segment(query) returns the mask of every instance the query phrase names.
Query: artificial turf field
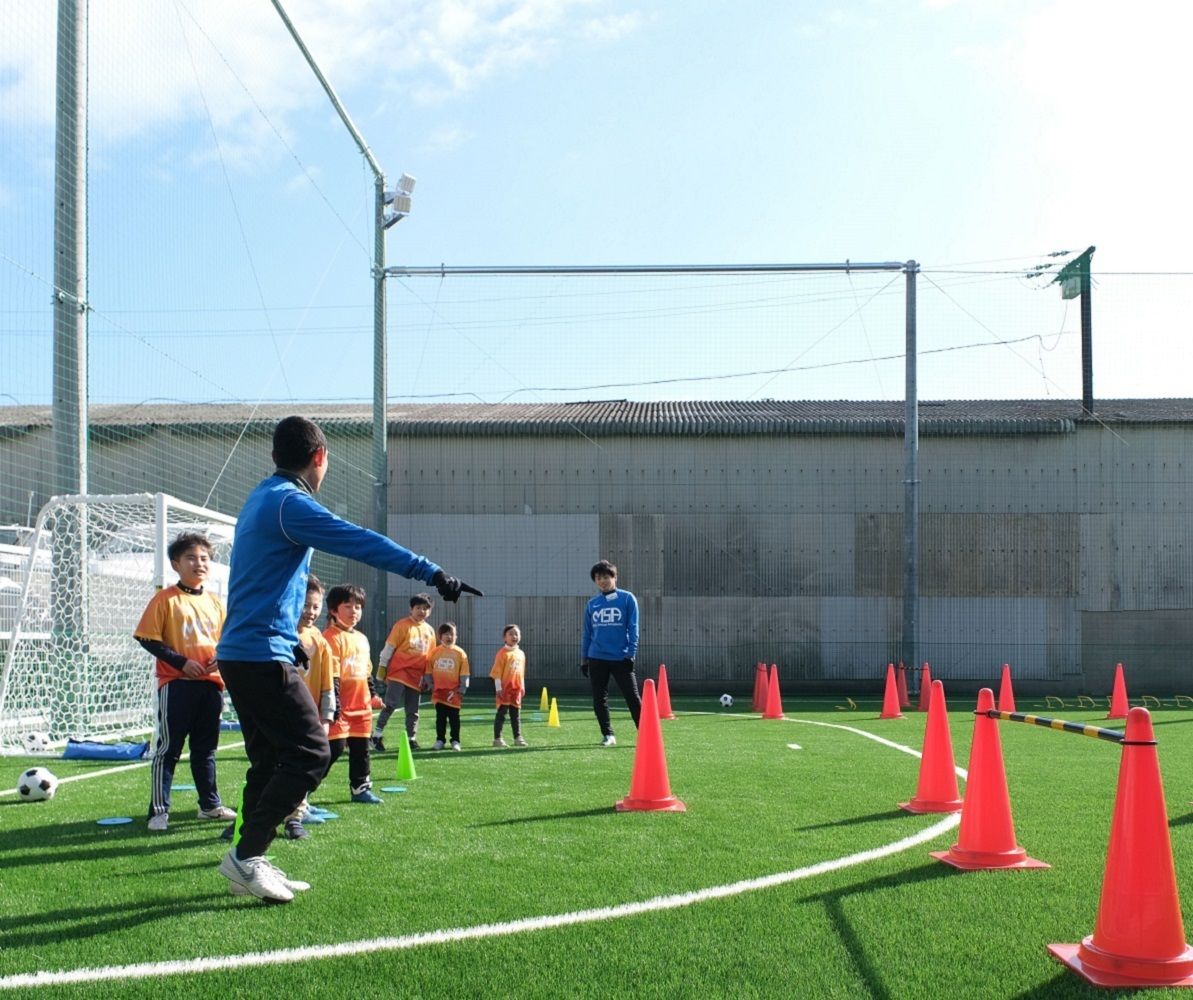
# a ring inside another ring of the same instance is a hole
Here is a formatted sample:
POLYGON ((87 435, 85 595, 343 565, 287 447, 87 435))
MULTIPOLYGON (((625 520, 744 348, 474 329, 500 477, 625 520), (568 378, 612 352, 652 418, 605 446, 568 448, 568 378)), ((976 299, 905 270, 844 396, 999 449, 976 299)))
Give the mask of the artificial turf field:
MULTIPOLYGON (((275 841, 272 859, 289 875, 314 885, 285 907, 232 896, 215 869, 226 846, 216 838, 223 824, 196 820, 194 791, 175 792, 170 831, 152 835, 145 829, 148 771, 144 765, 62 784, 53 802, 27 805, 0 795, 0 995, 80 997, 381 996, 410 997, 1105 997, 1047 957, 1048 942, 1077 942, 1094 928, 1121 750, 1114 744, 1023 725, 999 724, 1018 841, 1049 870, 962 873, 927 857, 956 841, 955 825, 930 833, 947 818, 898 810, 915 791, 919 758, 836 726, 852 727, 919 750, 926 716, 878 720, 879 701, 784 699, 787 721, 763 721, 748 711, 748 694, 726 712, 710 697, 672 699, 679 719, 662 723, 672 791, 688 805, 685 813, 614 813, 613 803, 627 794, 634 760, 634 730, 625 712, 613 714, 620 745, 601 749, 591 710, 581 698, 561 700, 561 727, 551 729, 526 706, 528 749, 493 749, 488 699, 475 698, 464 708, 463 752, 416 753, 417 780, 398 783, 394 752, 374 756, 375 787, 405 786, 376 807, 349 804, 344 760, 312 799, 341 815, 301 842, 275 841), (31 986, 13 983, 22 974, 228 958, 291 949, 290 961, 197 972, 166 963, 109 979, 31 986), (129 826, 100 827, 97 818, 134 816, 129 826), (822 863, 869 853, 854 863, 827 871, 822 863), (749 881, 794 872, 760 887, 749 881)), ((1193 711, 1165 707, 1153 711, 1186 927, 1193 893, 1193 711)), ((0 757, 0 787, 10 788, 23 768, 37 762, 64 778, 111 769, 108 763, 0 757)), ((218 759, 221 792, 234 803, 246 762, 236 733, 226 733, 218 759)), ((957 764, 965 768, 973 728, 972 699, 953 697, 949 722, 957 764)), ((1062 711, 1020 698, 1018 709, 1102 725, 1106 709, 1062 711)), ((192 780, 183 761, 175 781, 192 780)))

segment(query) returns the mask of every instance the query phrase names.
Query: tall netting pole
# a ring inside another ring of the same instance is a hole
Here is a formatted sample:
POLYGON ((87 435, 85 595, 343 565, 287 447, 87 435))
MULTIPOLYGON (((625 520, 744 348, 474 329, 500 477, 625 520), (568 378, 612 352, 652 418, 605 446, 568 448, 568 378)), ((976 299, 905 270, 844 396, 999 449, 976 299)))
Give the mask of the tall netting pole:
MULTIPOLYGON (((918 394, 917 373, 916 276, 920 266, 912 259, 905 266, 906 286, 906 305, 904 471, 904 510, 903 527, 904 549, 902 653, 903 663, 918 677, 914 669, 917 665, 918 601, 918 527, 919 499, 918 448, 918 394)), ((918 682, 914 682, 913 692, 918 686, 918 682)))
MULTIPOLYGON (((87 137, 87 0, 60 0, 58 7, 54 238, 54 363, 52 395, 52 431, 55 455, 56 491, 59 495, 87 493, 87 462, 86 159, 87 137)), ((53 729, 71 731, 81 695, 65 681, 76 673, 86 654, 88 596, 85 571, 87 563, 86 517, 59 519, 53 533, 51 603, 56 666, 62 681, 51 690, 53 729)))

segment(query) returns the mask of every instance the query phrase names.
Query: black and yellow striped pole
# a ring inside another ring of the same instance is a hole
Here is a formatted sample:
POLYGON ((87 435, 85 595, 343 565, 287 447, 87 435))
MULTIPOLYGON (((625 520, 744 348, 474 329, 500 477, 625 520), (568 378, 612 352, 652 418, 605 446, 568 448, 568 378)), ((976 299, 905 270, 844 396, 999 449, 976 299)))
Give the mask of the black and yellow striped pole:
POLYGON ((1124 742, 1124 735, 1121 731, 1102 728, 1088 724, 1045 717, 1025 713, 990 710, 985 712, 975 711, 975 715, 984 715, 997 720, 1023 723, 1073 733, 1120 744, 1124 742))

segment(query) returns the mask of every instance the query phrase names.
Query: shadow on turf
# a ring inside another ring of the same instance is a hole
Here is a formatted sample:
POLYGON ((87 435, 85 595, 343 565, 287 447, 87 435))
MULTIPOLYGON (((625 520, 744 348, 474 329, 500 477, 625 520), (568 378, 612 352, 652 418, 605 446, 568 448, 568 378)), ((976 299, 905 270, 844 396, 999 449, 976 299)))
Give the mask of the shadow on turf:
POLYGON ((948 866, 937 864, 926 864, 918 868, 872 879, 806 897, 806 901, 823 903, 829 921, 860 977, 868 986, 868 995, 879 1000, 889 1000, 893 995, 883 982, 884 970, 867 956, 863 939, 855 932, 844 909, 843 902, 847 897, 894 888, 902 889, 912 884, 957 875, 956 871, 948 866))
POLYGON ((897 818, 911 817, 909 812, 896 808, 891 810, 860 816, 850 817, 829 822, 793 828, 798 832, 837 827, 852 826, 860 823, 889 820, 897 818))
POLYGON ((195 826, 184 835, 179 832, 149 835, 142 825, 136 823, 115 827, 99 827, 92 820, 53 826, 0 832, 0 866, 6 868, 94 860, 122 856, 160 856, 162 852, 190 848, 207 844, 217 844, 216 835, 220 831, 207 824, 202 827, 195 826))
POLYGON ((230 898, 226 891, 187 896, 184 902, 178 898, 140 899, 121 904, 109 904, 91 907, 72 907, 59 910, 0 918, 0 931, 6 948, 25 947, 60 948, 64 940, 71 941, 127 930, 138 925, 166 922, 162 930, 168 935, 170 923, 176 923, 181 909, 185 909, 188 914, 204 911, 216 912, 226 909, 230 898))
POLYGON ((613 804, 604 807, 551 814, 513 818, 477 824, 472 824, 470 828, 478 829, 489 827, 497 827, 575 818, 588 818, 601 815, 613 815, 615 811, 613 804))

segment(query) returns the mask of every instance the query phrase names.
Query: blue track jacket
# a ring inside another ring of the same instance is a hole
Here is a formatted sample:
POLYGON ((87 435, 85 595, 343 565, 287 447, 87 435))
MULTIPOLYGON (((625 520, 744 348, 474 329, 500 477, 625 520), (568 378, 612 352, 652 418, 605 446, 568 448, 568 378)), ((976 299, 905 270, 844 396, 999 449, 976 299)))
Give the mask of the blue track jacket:
POLYGON ((599 659, 616 661, 635 658, 639 640, 638 607, 634 594, 625 590, 616 589, 608 594, 597 594, 586 605, 583 625, 581 659, 599 659))
POLYGON ((440 567, 386 537, 335 516, 312 497, 299 477, 277 472, 263 482, 249 495, 238 518, 231 556, 226 618, 217 650, 218 659, 232 661, 294 661, 298 619, 305 600, 310 561, 314 549, 346 557, 395 574, 429 583, 440 567))

